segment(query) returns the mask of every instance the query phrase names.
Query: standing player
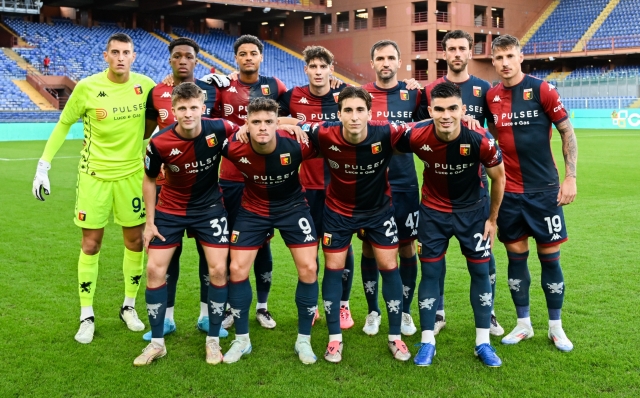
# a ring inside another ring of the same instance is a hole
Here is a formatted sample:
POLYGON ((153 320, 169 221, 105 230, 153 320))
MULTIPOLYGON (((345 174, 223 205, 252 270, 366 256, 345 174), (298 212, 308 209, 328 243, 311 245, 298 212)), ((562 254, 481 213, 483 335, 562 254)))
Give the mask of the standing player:
MULTIPOLYGON (((483 128, 486 121, 490 131, 495 132, 495 126, 486 102, 486 94, 491 87, 491 83, 469 74, 467 66, 472 54, 473 38, 466 32, 459 30, 454 30, 446 34, 442 40, 443 54, 444 59, 447 63, 447 75, 440 78, 426 86, 422 94, 422 104, 427 106, 431 106, 431 90, 437 85, 444 82, 451 82, 459 86, 462 96, 462 101, 466 108, 466 114, 471 116, 479 122, 483 128)), ((437 335, 446 324, 444 308, 444 287, 446 271, 446 264, 443 258, 442 275, 440 281, 440 290, 443 296, 439 297, 434 334, 437 335)), ((496 267, 494 255, 491 250, 489 270, 492 288, 492 298, 495 302, 496 267)), ((499 337, 504 333, 504 329, 500 326, 492 308, 490 333, 499 337)), ((489 194, 489 189, 487 175, 482 168, 482 181, 487 197, 489 194)), ((489 199, 486 203, 487 218, 489 215, 489 199)), ((423 113, 420 119, 424 119, 429 116, 423 113)), ((425 110, 422 106, 421 111, 425 110)))
MULTIPOLYGON (((417 331, 409 311, 415 290, 417 275, 417 262, 414 241, 417 237, 419 201, 418 183, 412 154, 401 154, 393 157, 389 166, 389 178, 398 230, 400 265, 400 275, 402 279, 403 295, 402 335, 412 335, 417 331)), ((373 120, 383 120, 398 123, 411 122, 418 119, 418 111, 420 103, 420 90, 410 89, 405 82, 398 82, 397 72, 401 64, 400 51, 395 41, 383 40, 374 44, 371 50, 371 65, 376 74, 376 81, 362 86, 372 97, 371 111, 373 120)), ((368 306, 368 313, 363 330, 366 334, 373 335, 377 334, 381 320, 381 312, 378 305, 378 287, 379 273, 373 253, 373 249, 367 237, 363 237, 363 248, 361 260, 362 279, 368 306)))
MULTIPOLYGON (((234 42, 234 50, 235 56, 239 69, 239 78, 232 81, 230 86, 219 90, 216 104, 214 108, 214 116, 227 119, 239 125, 245 125, 247 116, 247 109, 251 100, 257 98, 268 98, 276 100, 287 90, 283 82, 274 77, 267 77, 259 74, 260 64, 263 60, 263 43, 255 36, 243 35, 234 42)), ((271 286, 273 265, 269 240, 266 241, 255 258, 254 271, 256 282, 257 302, 256 317, 262 327, 271 329, 276 327, 276 323, 268 310, 267 301, 271 286)), ((220 185, 223 191, 224 200, 229 216, 229 228, 232 229, 240 206, 242 194, 244 187, 244 178, 235 165, 227 159, 223 159, 220 171, 220 185)), ((222 327, 227 328, 233 324, 234 318, 228 311, 222 327)))
POLYGON ((148 252, 146 302, 152 333, 151 342, 134 361, 134 366, 144 366, 167 353, 164 341, 164 320, 167 308, 168 292, 166 273, 175 250, 181 244, 185 230, 191 233, 200 241, 209 266, 210 283, 208 289, 209 328, 205 346, 207 363, 218 364, 222 359, 218 335, 223 317, 224 304, 227 298, 227 284, 226 273, 229 239, 226 215, 218 182, 218 168, 221 154, 228 142, 227 137, 239 130, 235 124, 219 119, 201 119, 202 114, 206 109, 204 102, 204 93, 195 83, 188 82, 178 85, 172 92, 172 110, 178 122, 162 130, 151 139, 147 149, 145 164, 146 173, 143 184, 144 199, 147 204, 147 224, 144 236, 148 252), (166 180, 156 202, 156 180, 163 164, 165 168, 166 180))
POLYGON ((508 258, 508 281, 518 318, 516 328, 502 340, 502 344, 515 344, 534 335, 529 313, 529 289, 531 281, 527 263, 529 252, 528 236, 532 236, 536 240, 538 257, 542 266, 541 283, 546 299, 549 318, 548 336, 559 350, 565 352, 573 350, 573 345, 562 328, 561 313, 565 291, 564 279, 560 263, 560 244, 568 239, 562 206, 572 203, 576 195, 577 141, 570 121, 556 89, 546 82, 522 73, 521 68, 523 57, 518 39, 507 34, 496 38, 492 44, 492 57, 495 68, 502 82, 487 92, 489 108, 493 116, 504 157, 507 182, 503 202, 498 219, 499 238, 506 246, 508 258), (550 140, 554 123, 561 136, 565 168, 565 178, 561 185, 551 150, 550 140))
MULTIPOLYGON (((203 90, 206 109, 204 115, 209 116, 215 103, 217 95, 216 87, 199 80, 194 80, 194 70, 197 63, 197 55, 200 49, 196 42, 188 38, 181 37, 171 42, 168 47, 170 55, 169 62, 172 69, 172 79, 176 87, 183 82, 193 82, 203 90)), ((172 112, 172 101, 171 94, 174 87, 161 82, 150 91, 147 100, 145 137, 150 137, 157 126, 162 130, 174 123, 176 119, 172 112)), ((180 269, 179 262, 182 249, 182 245, 178 245, 170 262, 166 278, 168 292, 167 305, 165 316, 164 334, 175 332, 174 309, 177 283, 180 269)), ((209 325, 207 300, 209 280, 208 265, 201 245, 197 239, 196 244, 199 256, 200 306, 200 314, 197 324, 197 328, 207 333, 209 325)), ((165 181, 161 172, 156 179, 159 191, 165 181)), ((151 331, 144 334, 143 339, 150 341, 151 337, 151 331)), ((177 147, 172 156, 179 155, 177 147)), ((224 329, 221 337, 226 337, 227 333, 224 329)))
MULTIPOLYGON (((279 103, 281 116, 291 115, 301 121, 317 122, 337 120, 338 108, 337 99, 340 92, 347 85, 343 84, 331 89, 330 78, 333 68, 334 55, 322 46, 308 46, 303 52, 304 59, 306 64, 304 68, 309 80, 308 85, 291 89, 281 96, 279 103)), ((325 191, 330 179, 330 172, 328 166, 319 158, 305 160, 300 166, 300 183, 305 189, 305 196, 308 202, 316 231, 322 231, 325 200, 325 191)), ((340 302, 340 329, 350 329, 354 324, 350 311, 349 300, 353 278, 354 264, 353 249, 350 244, 342 279, 343 283, 342 296, 340 302)))
POLYGON ((229 298, 230 311, 235 318, 236 337, 224 357, 226 363, 237 362, 242 356, 250 353, 252 348, 249 336, 248 313, 252 298, 249 271, 259 249, 264 243, 269 232, 277 227, 291 252, 299 277, 296 293, 296 302, 298 309, 298 337, 294 348, 303 364, 311 364, 317 362, 310 343, 310 334, 313 319, 317 309, 318 292, 317 273, 317 236, 298 176, 298 168, 303 160, 316 157, 318 152, 306 143, 299 143, 286 132, 277 132, 278 105, 273 99, 257 98, 252 100, 247 110, 247 123, 250 141, 248 145, 233 138, 224 152, 225 156, 236 165, 246 180, 242 200, 231 235, 231 256, 229 298))
POLYGON ((406 129, 405 125, 390 124, 386 122, 369 122, 371 115, 371 95, 361 87, 347 87, 340 92, 338 100, 340 122, 308 123, 303 125, 303 130, 308 130, 315 147, 319 148, 330 168, 331 180, 327 188, 326 203, 323 219, 323 250, 325 257, 325 266, 322 290, 323 300, 329 332, 329 343, 324 357, 329 362, 341 362, 343 345, 339 319, 339 302, 342 292, 342 276, 348 249, 353 233, 357 231, 363 232, 372 246, 376 262, 382 275, 383 285, 382 293, 386 304, 389 321, 388 347, 396 360, 407 361, 411 356, 401 337, 401 329, 403 305, 403 290, 396 257, 398 253, 398 235, 387 172, 395 145, 406 129))
POLYGON ((419 366, 429 366, 435 354, 434 330, 436 318, 436 302, 441 294, 439 284, 445 254, 451 237, 455 236, 460 243, 462 254, 467 258, 467 265, 471 278, 470 299, 474 314, 476 330, 476 342, 475 353, 485 365, 496 367, 502 364, 489 342, 492 301, 489 273, 489 259, 500 205, 504 193, 505 177, 501 154, 492 136, 482 129, 472 130, 462 124, 461 120, 466 111, 460 89, 454 83, 446 82, 435 86, 430 93, 433 100, 429 110, 433 120, 416 124, 399 143, 398 150, 415 153, 424 163, 422 201, 420 209, 419 240, 418 252, 421 260, 422 275, 418 295, 422 333, 421 347, 413 361, 419 366), (486 215, 485 204, 487 200, 480 176, 480 164, 484 165, 492 180, 490 213, 486 215))
POLYGON ((75 340, 86 345, 93 340, 95 330, 93 304, 98 272, 99 255, 105 228, 112 210, 115 222, 122 226, 124 241, 123 271, 125 287, 125 297, 119 316, 131 331, 144 331, 144 325, 139 319, 134 307, 143 268, 142 237, 145 220, 145 211, 141 189, 144 172, 141 157, 143 149, 145 101, 147 93, 154 87, 154 82, 147 77, 130 71, 136 56, 132 39, 124 33, 116 33, 109 37, 103 57, 108 64, 108 70, 82 79, 76 86, 55 127, 39 162, 33 184, 33 193, 38 200, 43 200, 42 191, 46 194, 50 193, 48 174, 51 161, 63 143, 70 128, 80 117, 84 121, 84 139, 79 166, 74 223, 82 229, 82 243, 78 266, 79 293, 81 309, 79 331, 75 336, 75 340))

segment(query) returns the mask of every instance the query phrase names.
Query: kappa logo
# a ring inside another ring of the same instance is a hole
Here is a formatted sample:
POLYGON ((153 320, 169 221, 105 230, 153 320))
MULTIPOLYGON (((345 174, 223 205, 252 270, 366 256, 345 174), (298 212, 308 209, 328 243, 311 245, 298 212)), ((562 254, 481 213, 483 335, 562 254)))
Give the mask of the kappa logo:
POLYGON ((131 284, 134 285, 138 285, 139 287, 141 276, 143 275, 135 275, 130 278, 131 280, 131 284))
POLYGON ((306 236, 304 242, 308 242, 317 240, 311 235, 309 234, 307 235, 306 236))
POLYGON ((108 97, 108 96, 104 91, 100 91, 97 96, 97 98, 101 98, 108 97))
POLYGON ((553 241, 561 239, 561 236, 559 234, 555 233, 555 235, 554 233, 551 239, 553 241))
POLYGON ((162 121, 166 120, 169 116, 169 114, 168 110, 164 109, 158 109, 159 115, 162 121))
POLYGON ((486 293, 479 295, 482 307, 483 306, 491 306, 492 304, 492 296, 490 292, 488 293, 486 293))
POLYGON ((394 236, 391 242, 392 243, 398 243, 398 237, 396 236, 394 236))
POLYGON ((329 147, 329 149, 334 151, 337 152, 341 152, 341 150, 335 145, 333 145, 329 147))
POLYGON ((161 98, 171 98, 171 94, 167 91, 163 93, 160 97, 161 98))
POLYGON ((501 102, 501 99, 499 95, 497 95, 493 98, 492 102, 494 103, 501 102))
POLYGON ((420 301, 419 302, 419 307, 420 309, 424 309, 431 310, 434 303, 435 303, 436 299, 437 298, 426 298, 424 300, 420 301))
POLYGON ((81 293, 89 293, 91 292, 91 288, 92 282, 90 281, 86 281, 88 282, 80 282, 80 285, 81 293))
POLYGON ((482 256, 480 257, 484 258, 486 257, 490 257, 490 252, 489 250, 485 250, 482 256))
POLYGON ((175 148, 173 148, 170 153, 169 156, 173 156, 178 155, 183 153, 179 150, 180 149, 175 148))
POLYGON ((433 152, 433 151, 430 147, 430 146, 425 144, 421 147, 420 148, 421 150, 426 151, 433 152))
POLYGON ((339 164, 336 162, 330 159, 327 159, 328 162, 331 168, 335 169, 339 169, 339 164))
POLYGON ((305 104, 309 104, 308 100, 304 97, 302 97, 298 102, 298 103, 305 104))
POLYGON ((222 236, 220 240, 220 243, 227 243, 230 241, 225 237, 227 236, 222 236))
POLYGON ((241 157, 242 158, 238 161, 241 163, 246 164, 251 164, 251 162, 245 157, 241 157))
POLYGON ((489 145, 489 149, 492 149, 495 145, 495 139, 491 139, 489 140, 488 141, 489 145))
POLYGON ((232 93, 236 93, 236 94, 238 93, 236 87, 234 86, 230 86, 228 90, 228 91, 232 93))
POLYGON ((549 91, 550 91, 556 88, 553 84, 549 83, 548 82, 549 91))
POLYGON ((180 168, 178 166, 171 164, 166 165, 168 166, 171 171, 176 173, 180 171, 180 168))

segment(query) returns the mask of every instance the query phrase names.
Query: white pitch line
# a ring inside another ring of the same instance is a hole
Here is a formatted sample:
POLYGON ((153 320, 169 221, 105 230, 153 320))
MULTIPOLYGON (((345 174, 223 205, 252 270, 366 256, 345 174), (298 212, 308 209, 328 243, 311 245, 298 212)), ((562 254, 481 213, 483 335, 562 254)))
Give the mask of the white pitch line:
MULTIPOLYGON (((4 158, 0 158, 0 161, 17 161, 34 160, 38 160, 41 158, 20 158, 14 159, 4 158)), ((72 156, 68 157, 55 157, 55 159, 76 159, 80 157, 78 156, 72 156)))

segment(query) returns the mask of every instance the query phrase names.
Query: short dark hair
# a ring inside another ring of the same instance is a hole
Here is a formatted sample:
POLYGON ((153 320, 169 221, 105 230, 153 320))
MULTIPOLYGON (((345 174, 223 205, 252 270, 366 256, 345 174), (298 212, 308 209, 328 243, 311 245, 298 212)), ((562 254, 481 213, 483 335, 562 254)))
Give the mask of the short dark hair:
POLYGON ((251 100, 247 109, 247 115, 260 111, 273 112, 278 115, 279 108, 278 104, 275 100, 268 98, 262 97, 258 97, 251 100))
POLYGON ((307 65, 314 59, 319 59, 325 62, 329 65, 333 64, 334 58, 333 54, 329 50, 324 47, 320 46, 307 46, 303 51, 304 60, 307 65))
POLYGON ((445 98, 456 97, 461 99, 462 97, 461 91, 459 87, 455 84, 450 82, 444 82, 436 85, 431 91, 431 96, 432 100, 436 98, 445 98))
POLYGON ((125 33, 121 32, 119 32, 111 35, 108 39, 106 48, 108 49, 112 41, 116 41, 124 43, 129 43, 133 46, 134 46, 133 41, 131 37, 125 33))
POLYGON ((204 104, 204 93, 202 89, 192 82, 183 82, 174 88, 171 99, 173 107, 180 100, 186 100, 194 98, 200 99, 204 104))
POLYGON ((176 46, 183 45, 189 46, 193 48, 195 52, 195 54, 199 54, 200 49, 199 45, 193 40, 189 38, 185 37, 179 37, 169 43, 168 47, 170 54, 171 54, 173 50, 176 46))
POLYGON ((344 100, 351 98, 360 98, 365 101, 367 110, 370 110, 372 101, 371 95, 364 89, 362 87, 348 86, 343 89, 340 93, 338 97, 338 102, 339 110, 342 111, 342 105, 344 100))
POLYGON ((233 46, 234 50, 234 54, 237 54, 239 47, 244 44, 255 44, 258 48, 261 55, 263 52, 264 47, 262 42, 255 36, 251 35, 242 35, 235 41, 233 46))
POLYGON ((380 40, 373 45, 371 49, 371 60, 375 59, 374 58, 374 52, 379 49, 389 46, 393 46, 396 51, 398 55, 398 58, 400 58, 400 50, 396 42, 391 40, 380 40))
POLYGON ((519 40, 515 37, 511 35, 506 34, 496 37, 492 42, 492 47, 491 45, 492 53, 496 49, 506 50, 512 47, 515 47, 520 50, 521 46, 519 40))
POLYGON ((468 33, 464 31, 460 30, 452 30, 454 31, 447 32, 441 41, 443 49, 446 51, 447 48, 446 43, 449 39, 465 39, 468 41, 469 45, 469 50, 473 45, 473 41, 474 43, 473 37, 468 33))

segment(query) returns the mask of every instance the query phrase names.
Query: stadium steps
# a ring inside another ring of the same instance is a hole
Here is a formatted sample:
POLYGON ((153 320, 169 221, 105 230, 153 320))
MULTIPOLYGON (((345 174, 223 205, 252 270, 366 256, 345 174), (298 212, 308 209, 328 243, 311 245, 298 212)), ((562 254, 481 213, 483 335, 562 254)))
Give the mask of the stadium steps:
POLYGON ((561 81, 565 79, 570 73, 571 75, 571 71, 566 71, 568 72, 553 72, 546 76, 544 80, 549 81, 553 80, 556 81, 561 81))
POLYGON ((30 84, 25 80, 12 80, 13 83, 24 93, 28 96, 30 100, 42 110, 58 110, 47 100, 30 84))
MULTIPOLYGON (((235 68, 229 65, 223 61, 218 58, 215 57, 207 52, 201 48, 199 52, 199 54, 222 66, 223 68, 227 69, 230 73, 236 70, 235 69, 235 68)), ((179 38, 180 37, 172 33, 167 34, 174 40, 179 38)), ((212 66, 200 61, 201 63, 211 69, 212 66)), ((216 72, 218 72, 217 69, 216 72)))
POLYGON ((3 29, 9 33, 13 36, 17 38, 18 42, 18 46, 23 47, 30 47, 28 43, 23 40, 19 35, 10 28, 1 22, 0 23, 0 29, 3 29))
MULTIPOLYGON (((292 56, 304 61, 304 57, 300 54, 278 43, 271 40, 267 40, 266 42, 283 51, 287 53, 292 56)), ((344 82, 356 86, 360 86, 360 84, 334 71, 333 75, 344 82)))
POLYGON ((637 99, 629 105, 629 108, 640 108, 640 98, 637 99))
POLYGON ((37 69, 30 65, 27 61, 14 51, 8 48, 2 48, 2 50, 8 58, 16 62, 16 63, 20 68, 29 72, 38 75, 42 75, 37 69))
POLYGON ((540 27, 554 11, 560 3, 560 0, 554 0, 540 16, 529 29, 525 34, 520 41, 523 47, 531 38, 540 27))
POLYGON ((572 50, 572 52, 579 52, 583 51, 585 43, 590 39, 591 39, 596 32, 602 25, 621 0, 610 0, 608 4, 604 8, 575 46, 572 50))

